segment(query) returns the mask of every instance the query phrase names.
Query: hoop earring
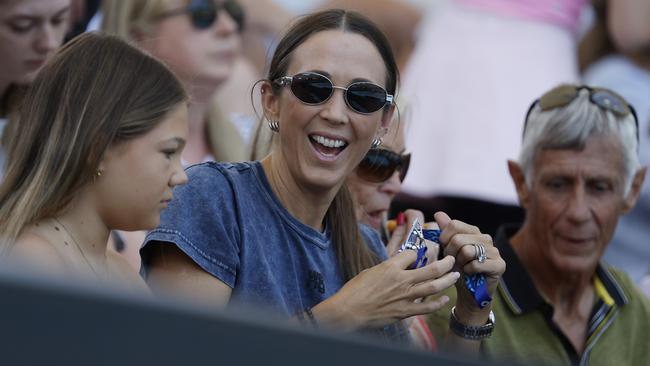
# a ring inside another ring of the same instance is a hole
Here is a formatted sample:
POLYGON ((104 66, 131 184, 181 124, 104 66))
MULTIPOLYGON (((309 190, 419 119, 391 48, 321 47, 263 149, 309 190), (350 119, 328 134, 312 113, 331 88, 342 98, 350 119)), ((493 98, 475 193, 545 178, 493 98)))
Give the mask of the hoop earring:
POLYGON ((381 137, 377 137, 373 139, 371 144, 371 148, 374 149, 378 148, 382 143, 383 141, 381 137))
POLYGON ((279 132, 279 121, 275 120, 271 120, 269 119, 267 123, 270 130, 276 133, 279 132))

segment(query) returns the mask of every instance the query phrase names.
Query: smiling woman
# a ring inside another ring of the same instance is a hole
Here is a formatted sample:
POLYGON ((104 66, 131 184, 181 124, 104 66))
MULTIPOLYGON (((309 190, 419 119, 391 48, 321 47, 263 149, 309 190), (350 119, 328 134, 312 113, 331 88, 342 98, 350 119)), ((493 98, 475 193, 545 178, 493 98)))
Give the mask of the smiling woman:
POLYGON ((409 335, 400 320, 415 314, 428 313, 440 307, 447 298, 418 303, 415 299, 436 293, 452 285, 459 275, 450 271, 454 262, 452 257, 433 262, 425 268, 406 270, 416 259, 416 252, 408 250, 389 259, 377 233, 367 226, 357 223, 353 204, 345 182, 372 145, 380 141, 393 115, 392 95, 396 93, 398 77, 394 58, 385 38, 371 22, 357 13, 340 10, 328 10, 303 17, 290 28, 279 43, 271 61, 269 73, 261 86, 264 114, 276 136, 271 153, 260 162, 229 164, 205 163, 188 168, 189 184, 175 190, 176 199, 162 215, 161 225, 149 234, 141 252, 149 284, 155 292, 174 295, 215 306, 236 305, 258 306, 284 316, 347 330, 371 329, 393 341, 406 341, 409 335))
POLYGON ((48 61, 34 81, 25 98, 21 126, 7 146, 9 160, 5 179, 0 187, 0 255, 11 262, 27 262, 31 268, 71 279, 83 279, 132 286, 140 290, 147 288, 137 274, 124 260, 105 251, 110 229, 136 230, 151 229, 158 225, 160 213, 172 197, 172 187, 186 182, 187 178, 180 164, 180 155, 187 138, 187 118, 186 95, 180 83, 170 71, 158 61, 115 37, 88 33, 72 40, 48 61))

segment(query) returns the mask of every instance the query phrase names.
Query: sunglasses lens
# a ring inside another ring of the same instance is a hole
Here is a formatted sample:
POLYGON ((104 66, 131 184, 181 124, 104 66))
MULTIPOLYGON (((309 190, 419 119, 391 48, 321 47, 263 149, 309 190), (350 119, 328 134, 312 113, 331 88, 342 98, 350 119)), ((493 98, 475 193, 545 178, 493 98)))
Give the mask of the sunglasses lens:
POLYGON ((192 21, 193 25, 198 29, 204 29, 208 28, 213 24, 216 19, 217 13, 217 9, 212 1, 197 1, 199 2, 194 2, 190 5, 190 9, 192 21))
POLYGON ((400 181, 403 182, 405 178, 408 171, 409 165, 410 167, 410 163, 411 153, 404 155, 401 158, 400 177, 400 181))
POLYGON ((609 110, 618 115, 621 116, 627 115, 629 112, 627 105, 621 98, 608 91, 604 90, 597 90, 592 93, 591 98, 592 102, 605 110, 609 110))
POLYGON ((563 85, 553 89, 541 97, 539 102, 540 108, 544 111, 568 105, 572 101, 578 96, 579 89, 572 85, 563 85))
POLYGON ((349 86, 346 94, 347 102, 351 108, 360 113, 372 113, 382 108, 386 103, 387 92, 384 89, 372 83, 361 82, 359 83, 355 83, 349 86))
POLYGON ((223 8, 237 24, 239 31, 243 30, 244 25, 245 21, 245 14, 243 9, 237 1, 229 0, 223 3, 223 8))
POLYGON ((304 73, 293 76, 291 83, 291 89, 293 94, 304 103, 311 104, 319 104, 325 102, 331 95, 333 91, 333 85, 328 79, 320 75, 313 73, 304 73))
POLYGON ((357 169, 357 173, 359 177, 370 182, 379 183, 388 180, 393 174, 400 164, 401 157, 397 154, 391 151, 380 149, 371 149, 366 155, 360 163, 357 169))

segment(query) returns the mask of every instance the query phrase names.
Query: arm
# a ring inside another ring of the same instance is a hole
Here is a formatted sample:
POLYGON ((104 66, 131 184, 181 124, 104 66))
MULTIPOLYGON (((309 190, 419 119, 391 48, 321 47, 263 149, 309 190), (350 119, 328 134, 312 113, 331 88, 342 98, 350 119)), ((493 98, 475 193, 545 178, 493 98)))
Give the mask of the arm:
POLYGON ((178 297, 200 305, 225 307, 230 299, 232 289, 220 280, 206 272, 184 253, 174 245, 159 244, 157 248, 152 252, 150 265, 147 277, 147 281, 152 291, 157 295, 164 295, 178 297))
POLYGON ((644 0, 609 0, 607 3, 607 20, 608 26, 612 39, 620 51, 625 52, 632 52, 640 48, 650 46, 650 1, 644 0))
MULTIPOLYGON (((445 245, 444 254, 452 256, 456 259, 456 269, 466 274, 484 273, 487 283, 488 291, 493 298, 500 277, 505 271, 505 261, 500 257, 498 249, 494 247, 490 236, 482 233, 478 228, 456 220, 451 220, 445 213, 439 212, 434 215, 437 222, 443 231, 439 240, 445 245), (475 250, 473 244, 483 244, 486 250, 487 260, 483 263, 479 263, 475 258, 475 250)), ((481 309, 476 304, 474 299, 461 280, 456 283, 457 299, 455 307, 456 318, 462 325, 479 327, 487 324, 491 308, 491 304, 481 309)), ((461 337, 449 329, 444 339, 444 349, 478 355, 481 342, 480 340, 472 340, 461 337)))

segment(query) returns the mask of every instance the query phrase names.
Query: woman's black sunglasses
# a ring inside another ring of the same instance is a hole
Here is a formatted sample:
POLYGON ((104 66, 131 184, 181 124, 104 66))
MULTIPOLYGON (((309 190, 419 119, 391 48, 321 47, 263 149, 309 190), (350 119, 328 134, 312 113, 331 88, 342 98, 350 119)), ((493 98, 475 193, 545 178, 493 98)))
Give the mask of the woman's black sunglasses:
POLYGON ((576 85, 566 84, 554 88, 543 95, 532 103, 527 112, 523 132, 525 133, 529 117, 534 107, 539 104, 541 111, 546 111, 567 106, 578 96, 580 91, 584 89, 589 92, 589 101, 593 104, 604 110, 609 111, 620 117, 625 117, 632 114, 636 127, 636 131, 637 143, 639 140, 639 127, 638 118, 635 110, 624 98, 612 91, 604 88, 599 88, 582 85, 576 85))
POLYGON ((410 162, 411 154, 407 154, 401 155, 390 150, 375 148, 368 151, 356 169, 357 175, 364 180, 375 183, 380 183, 387 180, 393 175, 396 170, 399 170, 399 175, 400 181, 404 180, 408 170, 410 162))
POLYGON ((323 75, 313 72, 305 72, 290 76, 285 76, 275 80, 275 83, 281 86, 289 86, 293 94, 301 101, 306 104, 313 105, 321 104, 327 101, 332 95, 335 89, 339 89, 344 91, 344 100, 349 107, 356 112, 362 114, 368 114, 381 110, 384 106, 393 104, 393 96, 387 93, 385 89, 380 86, 373 83, 364 81, 351 83, 347 88, 334 85, 330 79, 323 75))
POLYGON ((225 10, 229 15, 237 24, 239 32, 243 29, 245 17, 243 8, 236 0, 226 0, 217 5, 214 0, 192 0, 189 5, 163 13, 160 17, 164 18, 182 14, 189 14, 193 25, 197 29, 206 29, 212 26, 218 19, 218 11, 221 9, 225 10))

